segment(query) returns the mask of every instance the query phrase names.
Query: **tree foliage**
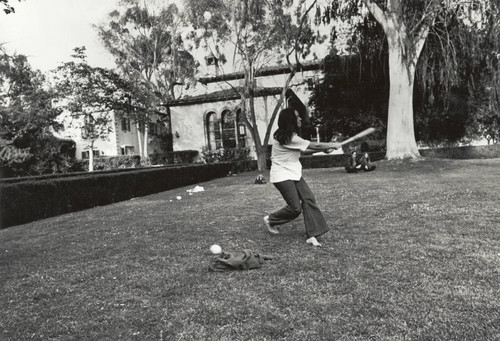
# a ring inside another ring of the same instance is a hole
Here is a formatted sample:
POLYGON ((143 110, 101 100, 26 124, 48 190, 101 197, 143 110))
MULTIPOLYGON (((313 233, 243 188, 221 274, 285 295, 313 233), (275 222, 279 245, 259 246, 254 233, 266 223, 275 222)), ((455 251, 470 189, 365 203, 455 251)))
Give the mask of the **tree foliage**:
POLYGON ((62 129, 62 125, 57 122, 57 117, 60 113, 59 109, 53 107, 52 103, 56 95, 47 83, 45 77, 40 71, 32 69, 24 55, 9 55, 5 50, 0 48, 0 133, 1 165, 10 169, 13 175, 34 175, 54 171, 63 171, 65 160, 59 154, 57 143, 54 138, 52 132, 62 129))
POLYGON ((315 87, 310 100, 310 104, 314 109, 312 115, 312 124, 319 128, 321 140, 326 141, 339 137, 352 136, 360 131, 369 127, 377 127, 377 133, 370 138, 384 139, 387 119, 388 85, 387 75, 383 73, 382 68, 378 68, 368 69, 364 63, 359 61, 357 57, 343 58, 336 55, 325 58, 325 79, 315 87))
MULTIPOLYGON (((472 26, 467 30, 458 26, 466 24, 456 17, 445 21, 438 17, 428 38, 417 69, 414 93, 415 131, 417 140, 425 144, 455 143, 459 141, 466 141, 479 135, 480 126, 484 127, 485 134, 494 137, 496 111, 488 109, 495 93, 495 87, 491 85, 495 78, 496 54, 492 48, 495 44, 495 25, 480 24, 479 27, 489 27, 489 30, 479 31, 472 26), (442 38, 433 31, 448 32, 449 46, 464 46, 456 51, 457 68, 452 78, 446 78, 443 69, 449 62, 450 55, 439 53, 428 53, 427 50, 439 52, 442 38), (477 39, 482 40, 482 44, 475 44, 477 39)), ((337 62, 336 68, 327 67, 325 81, 315 92, 312 101, 316 106, 315 123, 320 124, 323 135, 328 138, 335 132, 350 136, 377 117, 386 123, 389 78, 388 74, 387 45, 382 29, 371 16, 367 16, 352 26, 352 35, 346 40, 347 50, 355 53, 349 57, 337 55, 338 51, 335 48, 325 64, 330 66, 332 58, 339 60, 346 59, 341 63, 337 62), (352 96, 348 99, 339 98, 341 93, 352 96), (351 102, 346 106, 346 100, 351 102)), ((335 29, 332 34, 333 39, 338 38, 335 29)))
POLYGON ((109 22, 98 27, 99 34, 105 46, 113 55, 119 68, 124 74, 141 83, 155 94, 162 103, 166 103, 170 99, 175 99, 178 95, 175 90, 179 86, 186 86, 193 82, 196 65, 193 57, 184 48, 181 30, 183 26, 179 10, 175 4, 171 4, 165 7, 155 7, 156 1, 141 5, 141 1, 133 0, 127 0, 122 2, 126 7, 122 11, 116 10, 109 14, 109 22))
MULTIPOLYGON (((233 51, 232 64, 233 70, 244 71, 245 77, 241 88, 234 87, 240 94, 243 120, 254 141, 258 159, 259 170, 265 170, 266 153, 272 127, 276 116, 284 101, 286 92, 290 88, 292 79, 301 68, 301 61, 309 54, 312 45, 321 41, 322 36, 312 29, 313 16, 312 11, 317 1, 291 0, 252 0, 248 1, 238 0, 212 0, 204 2, 193 0, 185 0, 187 16, 194 28, 193 36, 198 37, 202 40, 204 46, 219 60, 226 61, 225 51, 233 51), (254 107, 254 94, 256 90, 256 75, 264 66, 286 63, 290 71, 286 80, 283 85, 283 90, 270 118, 265 136, 261 138, 257 123, 258 119, 254 107)), ((218 65, 220 74, 224 72, 222 65, 218 65)))
MULTIPOLYGON (((383 40, 383 32, 372 18, 366 17, 361 21, 352 24, 352 36, 345 40, 345 46, 347 50, 353 50, 357 52, 350 55, 340 55, 334 44, 331 52, 325 59, 325 76, 322 82, 316 85, 310 99, 310 103, 314 109, 312 116, 312 123, 319 128, 321 139, 326 140, 340 137, 351 136, 368 127, 377 127, 376 137, 372 134, 371 138, 384 139, 386 131, 388 98, 389 94, 389 83, 387 45, 383 40)), ((335 27, 331 35, 334 42, 338 38, 335 27)))
MULTIPOLYGON (((0 4, 4 5, 3 6, 3 10, 5 14, 8 14, 15 13, 15 9, 11 3, 9 3, 9 0, 0 0, 0 4)), ((18 0, 19 2, 22 0, 18 0)))
MULTIPOLYGON (((480 90, 479 84, 486 82, 487 77, 479 76, 480 65, 487 65, 485 58, 492 60, 490 54, 498 50, 498 0, 472 1, 443 1, 431 0, 409 1, 391 0, 385 1, 362 0, 354 1, 332 2, 325 10, 323 18, 326 21, 333 19, 348 20, 352 21, 356 18, 372 16, 384 31, 383 39, 389 46, 389 56, 394 56, 389 65, 391 84, 398 76, 391 78, 399 62, 407 69, 400 69, 399 76, 406 74, 412 88, 414 76, 416 80, 415 102, 413 98, 413 90, 408 94, 403 95, 390 92, 389 118, 394 122, 404 122, 413 121, 413 106, 415 107, 417 135, 424 139, 445 138, 457 139, 465 134, 466 121, 470 125, 474 112, 463 113, 456 109, 475 102, 473 92, 480 90), (404 106, 410 106, 411 110, 402 116, 404 106), (442 136, 441 132, 448 128, 450 132, 449 136, 442 136), (423 126, 436 127, 434 131, 422 129, 423 126), (450 127, 449 122, 456 123, 450 127)), ((398 151, 393 154, 398 156, 413 155, 406 147, 398 150, 397 144, 404 140, 396 130, 388 128, 388 135, 392 130, 392 138, 387 140, 398 151)), ((357 48, 359 30, 350 33, 353 46, 349 52, 361 52, 357 48)), ((489 67, 489 73, 493 72, 493 68, 489 67)), ((406 135, 416 133, 408 131, 406 135)))

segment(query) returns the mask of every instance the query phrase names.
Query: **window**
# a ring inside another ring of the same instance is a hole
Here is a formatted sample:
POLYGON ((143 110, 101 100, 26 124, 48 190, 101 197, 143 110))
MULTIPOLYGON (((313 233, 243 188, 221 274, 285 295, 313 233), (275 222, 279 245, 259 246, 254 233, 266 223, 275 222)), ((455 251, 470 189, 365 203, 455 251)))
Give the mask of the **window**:
POLYGON ((213 65, 218 66, 218 59, 212 54, 210 55, 205 57, 207 67, 208 66, 213 65))
POLYGON ((210 112, 206 117, 207 141, 207 145, 209 150, 216 150, 222 147, 221 135, 220 128, 220 123, 216 116, 215 112, 210 112))
POLYGON ((236 125, 236 116, 233 111, 225 110, 222 114, 222 144, 224 148, 236 148, 237 144, 236 142, 237 138, 236 125))
MULTIPOLYGON (((89 157, 89 151, 82 151, 82 159, 88 159, 89 157)), ((98 150, 93 150, 93 157, 95 158, 100 156, 100 154, 98 150)))
POLYGON ((124 155, 133 155, 135 154, 135 150, 134 146, 130 146, 124 145, 125 146, 121 146, 121 154, 124 155))
POLYGON ((130 131, 130 119, 126 118, 122 118, 121 122, 122 130, 123 131, 130 131))
POLYGON ((85 116, 84 119, 84 123, 81 129, 81 135, 83 139, 90 139, 96 137, 94 133, 95 127, 94 125, 95 121, 93 117, 91 116, 85 116))

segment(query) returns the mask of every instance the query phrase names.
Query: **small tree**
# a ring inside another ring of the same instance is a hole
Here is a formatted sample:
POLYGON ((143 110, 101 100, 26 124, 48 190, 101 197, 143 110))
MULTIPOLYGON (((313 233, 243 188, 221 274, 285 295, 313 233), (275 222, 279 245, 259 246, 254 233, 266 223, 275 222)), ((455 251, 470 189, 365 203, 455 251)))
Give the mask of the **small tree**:
POLYGON ((129 106, 123 84, 125 84, 115 72, 99 67, 92 67, 86 62, 85 47, 74 48, 75 53, 73 56, 76 61, 67 62, 56 69, 56 80, 59 99, 58 107, 69 112, 69 126, 81 130, 82 134, 82 139, 88 142, 89 156, 89 171, 93 171, 93 150, 95 141, 99 139, 107 139, 112 129, 113 114, 121 114, 120 110, 129 106))

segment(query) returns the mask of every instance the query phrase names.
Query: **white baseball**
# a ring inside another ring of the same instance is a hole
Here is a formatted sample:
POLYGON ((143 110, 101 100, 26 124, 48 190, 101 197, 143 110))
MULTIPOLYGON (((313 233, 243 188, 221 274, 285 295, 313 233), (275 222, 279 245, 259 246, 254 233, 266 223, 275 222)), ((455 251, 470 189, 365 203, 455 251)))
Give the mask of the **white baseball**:
POLYGON ((216 254, 216 255, 221 253, 222 252, 222 248, 218 245, 216 244, 214 244, 210 246, 210 251, 212 254, 216 254))

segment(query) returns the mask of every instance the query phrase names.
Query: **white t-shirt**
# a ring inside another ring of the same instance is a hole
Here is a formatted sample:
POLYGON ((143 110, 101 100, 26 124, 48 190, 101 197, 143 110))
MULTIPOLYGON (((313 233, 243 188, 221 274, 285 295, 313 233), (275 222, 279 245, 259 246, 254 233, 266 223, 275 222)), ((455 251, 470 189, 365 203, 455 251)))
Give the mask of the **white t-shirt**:
POLYGON ((301 151, 304 151, 309 147, 310 141, 303 139, 294 133, 291 139, 290 143, 286 145, 280 145, 279 142, 273 139, 271 159, 270 180, 271 184, 288 180, 298 181, 302 176, 302 166, 299 159, 301 155, 301 151))

